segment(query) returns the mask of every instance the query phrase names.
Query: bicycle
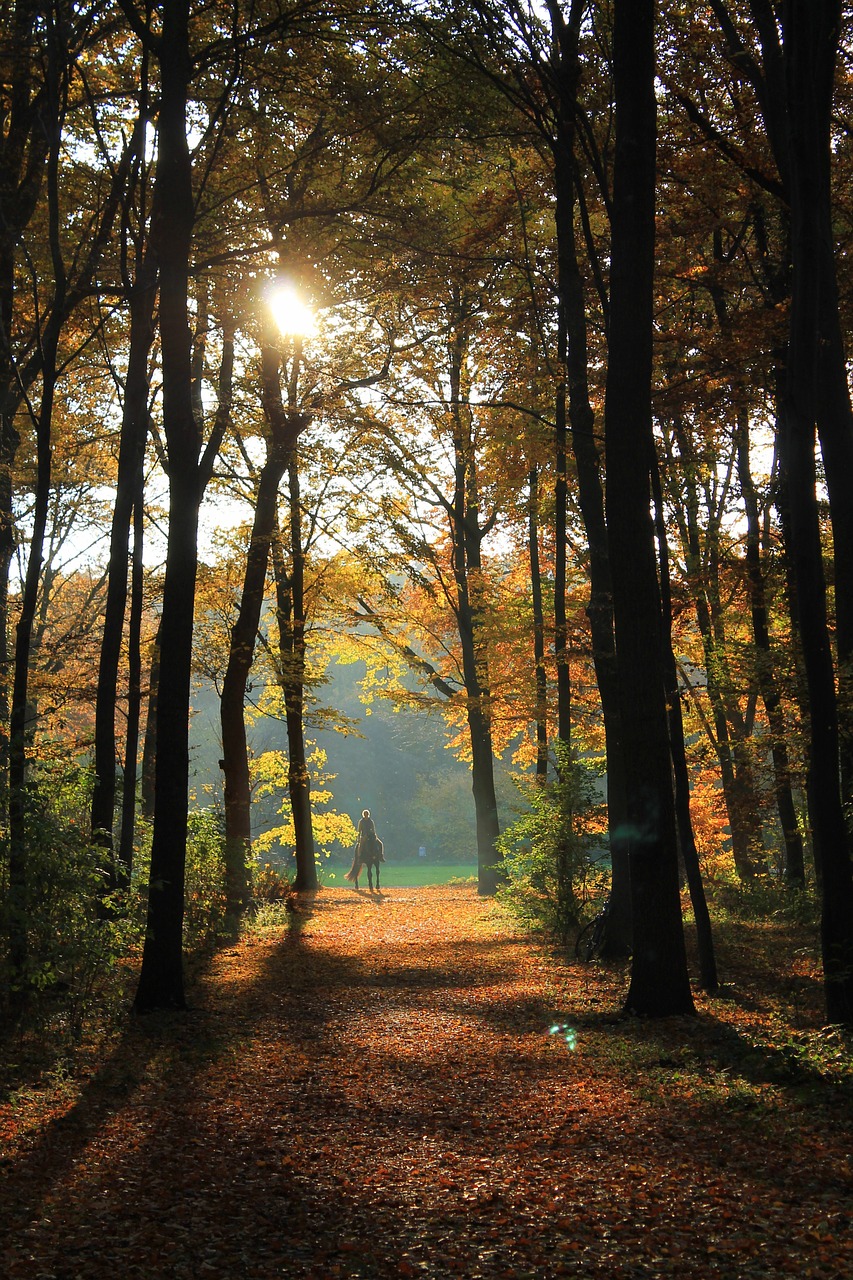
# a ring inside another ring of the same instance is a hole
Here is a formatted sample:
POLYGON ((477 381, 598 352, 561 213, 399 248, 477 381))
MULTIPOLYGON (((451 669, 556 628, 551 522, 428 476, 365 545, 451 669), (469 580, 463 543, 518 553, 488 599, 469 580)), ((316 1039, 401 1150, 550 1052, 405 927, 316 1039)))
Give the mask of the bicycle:
POLYGON ((599 913, 585 925, 578 935, 575 945, 575 954, 577 959, 583 963, 589 963, 601 955, 604 946, 607 922, 609 917, 611 901, 609 896, 599 913))

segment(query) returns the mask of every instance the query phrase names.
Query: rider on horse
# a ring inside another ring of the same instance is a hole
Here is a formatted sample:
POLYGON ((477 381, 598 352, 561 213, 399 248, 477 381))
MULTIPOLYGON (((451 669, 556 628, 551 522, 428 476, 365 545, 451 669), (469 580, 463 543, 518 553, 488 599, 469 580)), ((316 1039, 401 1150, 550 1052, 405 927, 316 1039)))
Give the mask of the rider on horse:
POLYGON ((358 836, 352 865, 345 878, 353 882, 355 888, 358 888, 358 879, 362 866, 367 866, 369 884, 372 891, 372 870, 375 866, 377 878, 377 890, 379 886, 379 864, 385 861, 382 841, 377 837, 375 825, 368 809, 364 809, 358 824, 358 836))

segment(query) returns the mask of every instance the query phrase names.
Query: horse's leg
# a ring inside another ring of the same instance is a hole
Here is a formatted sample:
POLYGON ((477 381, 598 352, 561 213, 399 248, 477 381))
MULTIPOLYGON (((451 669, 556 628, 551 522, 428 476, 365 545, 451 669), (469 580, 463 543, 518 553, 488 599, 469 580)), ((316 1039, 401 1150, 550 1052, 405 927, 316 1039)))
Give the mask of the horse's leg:
POLYGON ((381 865, 378 861, 376 864, 376 887, 378 893, 380 890, 380 865, 381 865))
POLYGON ((367 870, 369 885, 369 889, 372 894, 373 888, 372 869, 371 865, 368 861, 367 866, 367 870))

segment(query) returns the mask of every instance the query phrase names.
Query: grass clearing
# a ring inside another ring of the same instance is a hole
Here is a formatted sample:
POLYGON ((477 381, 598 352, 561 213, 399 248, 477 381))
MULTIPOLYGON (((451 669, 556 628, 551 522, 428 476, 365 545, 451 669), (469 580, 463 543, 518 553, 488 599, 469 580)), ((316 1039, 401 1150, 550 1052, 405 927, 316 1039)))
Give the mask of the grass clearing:
MULTIPOLYGON (((478 869, 476 863, 450 864, 395 864, 385 863, 381 869, 381 887, 417 887, 433 885, 447 885, 452 881, 477 879, 478 869)), ((334 887, 346 887, 345 868, 336 868, 334 872, 325 872, 324 881, 334 887)), ((367 876, 365 870, 360 878, 360 884, 367 885, 367 876)))

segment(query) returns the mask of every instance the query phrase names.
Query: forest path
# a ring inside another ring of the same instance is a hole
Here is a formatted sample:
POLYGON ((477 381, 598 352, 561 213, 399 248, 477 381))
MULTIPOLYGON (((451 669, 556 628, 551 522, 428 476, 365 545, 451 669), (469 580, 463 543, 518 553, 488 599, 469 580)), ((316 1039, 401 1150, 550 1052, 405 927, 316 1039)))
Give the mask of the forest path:
POLYGON ((87 1277, 315 1277, 601 1277, 847 1277, 853 1272, 848 1131, 782 1084, 743 1078, 724 1107, 713 1053, 728 1030, 711 1016, 656 1024, 617 1023, 597 1007, 611 1007, 621 977, 559 963, 468 887, 366 891, 327 889, 287 927, 252 937, 217 955, 193 991, 190 1013, 135 1020, 108 1061, 58 1118, 24 1135, 4 1163, 9 1177, 0 1212, 16 1229, 4 1243, 0 1272, 9 1279, 82 1280, 87 1277), (578 1038, 551 1032, 553 1023, 572 1023, 578 1038))

